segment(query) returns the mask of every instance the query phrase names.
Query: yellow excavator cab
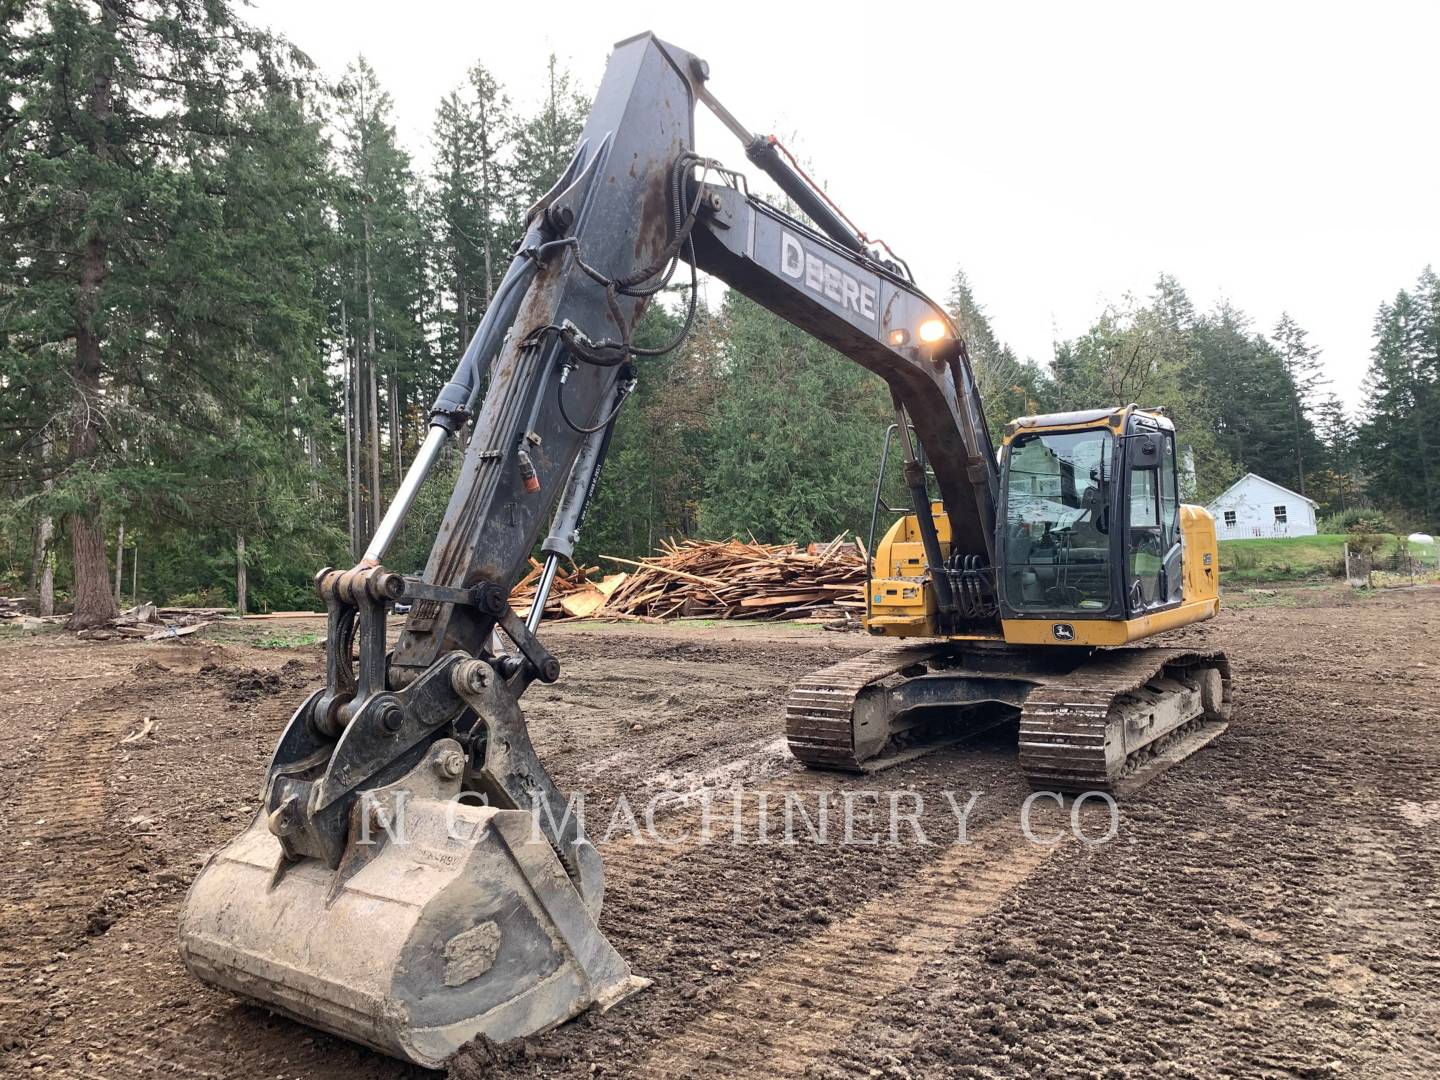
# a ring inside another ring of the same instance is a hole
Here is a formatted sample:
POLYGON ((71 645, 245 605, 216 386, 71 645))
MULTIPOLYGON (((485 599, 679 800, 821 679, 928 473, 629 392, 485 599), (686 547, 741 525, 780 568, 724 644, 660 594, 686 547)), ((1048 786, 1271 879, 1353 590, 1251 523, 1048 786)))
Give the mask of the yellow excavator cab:
MULTIPOLYGON (((1214 518, 1202 507, 1180 503, 1181 479, 1173 424, 1162 411, 1131 407, 1024 417, 1007 424, 1002 437, 995 579, 1000 583, 998 626, 942 632, 917 515, 899 516, 876 547, 867 602, 866 629, 877 636, 994 640, 1023 645, 1118 646, 1216 615, 1219 606, 1218 551, 1214 518)), ((941 502, 930 505, 943 563, 951 561, 949 521, 941 502)))

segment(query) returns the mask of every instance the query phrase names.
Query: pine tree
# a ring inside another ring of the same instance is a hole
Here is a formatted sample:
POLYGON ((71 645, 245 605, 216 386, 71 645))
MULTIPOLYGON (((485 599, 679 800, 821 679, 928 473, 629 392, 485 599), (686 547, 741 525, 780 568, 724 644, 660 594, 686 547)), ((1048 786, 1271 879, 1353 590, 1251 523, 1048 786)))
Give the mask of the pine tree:
POLYGON ((957 271, 945 304, 947 310, 965 340, 992 438, 998 441, 1005 424, 1015 417, 1038 412, 1047 393, 1044 371, 1029 361, 1020 361, 1010 347, 998 341, 981 305, 977 302, 964 271, 957 271))
POLYGON ((1055 408, 1080 409, 1135 403, 1148 407, 1165 407, 1175 422, 1180 447, 1189 447, 1195 465, 1196 491, 1182 490, 1183 497, 1206 499, 1232 482, 1239 470, 1221 442, 1217 418, 1222 410, 1203 376, 1205 358, 1197 346, 1198 325, 1188 298, 1174 279, 1162 275, 1152 296, 1146 304, 1128 296, 1122 304, 1109 306, 1085 335, 1058 345, 1052 369, 1055 408))
POLYGON ((876 473, 884 430, 893 417, 888 390, 882 381, 748 299, 730 293, 724 307, 724 390, 710 422, 704 492, 699 513, 700 529, 709 536, 748 535, 767 542, 830 538, 842 531, 868 528, 876 473))
POLYGON ((1316 432, 1323 447, 1323 470, 1326 501, 1331 512, 1347 510, 1353 500, 1357 486, 1355 476, 1357 449, 1357 434, 1356 427, 1338 396, 1331 392, 1315 406, 1316 432))
POLYGON ((1251 318, 1228 302, 1222 302, 1211 312, 1196 318, 1187 336, 1192 352, 1191 377, 1210 403, 1217 446, 1240 468, 1289 487, 1298 487, 1299 479, 1295 464, 1291 406, 1295 390, 1271 341, 1253 331, 1251 318))
POLYGON ((391 482, 398 482, 405 439, 402 422, 409 414, 408 396, 432 366, 422 334, 424 248, 417 192, 408 156, 399 145, 392 119, 393 103, 363 56, 349 67, 341 84, 338 116, 340 133, 339 170, 349 188, 339 207, 339 222, 346 252, 341 264, 349 272, 341 288, 349 314, 350 386, 356 443, 358 526, 363 534, 352 539, 358 549, 378 523, 384 500, 382 462, 389 459, 391 482))
POLYGON ((0 212, 8 252, 0 281, 12 302, 0 307, 7 393, 3 427, 32 484, 55 480, 47 503, 62 519, 70 540, 76 628, 104 623, 115 614, 104 532, 107 507, 118 513, 164 479, 164 469, 141 457, 153 431, 183 429, 210 399, 233 405, 232 342, 253 328, 252 311, 211 285, 229 271, 218 243, 226 193, 208 185, 208 167, 226 148, 255 137, 231 109, 239 95, 291 80, 296 59, 283 45, 246 27, 223 0, 198 5, 172 0, 57 0, 44 6, 24 5, 6 25, 6 72, 24 72, 24 92, 2 105, 0 212))
POLYGON ((589 100, 574 88, 573 76, 558 65, 557 57, 553 53, 548 57, 546 86, 539 112, 521 126, 515 137, 513 172, 517 198, 531 200, 544 194, 555 184, 572 158, 589 112, 589 100))
POLYGON ((1402 289, 1391 303, 1382 304, 1375 320, 1375 342, 1366 381, 1367 415, 1360 429, 1358 454, 1366 472, 1370 494, 1380 504, 1395 509, 1430 529, 1440 528, 1440 468, 1434 460, 1440 427, 1440 286, 1432 269, 1424 270, 1413 293, 1402 289))
MULTIPOLYGON (((577 558, 590 561, 603 554, 649 555, 663 538, 695 536, 699 528, 699 509, 708 471, 711 423, 724 394, 722 368, 726 322, 701 310, 683 346, 659 357, 637 357, 638 385, 619 418, 599 489, 582 532, 577 558)), ((636 329, 636 343, 653 349, 673 341, 680 327, 680 318, 659 304, 649 306, 636 329)))
POLYGON ((1283 313, 1271 337, 1278 350, 1281 362, 1293 388, 1290 403, 1290 423, 1299 493, 1305 495, 1306 487, 1304 445, 1312 432, 1309 413, 1316 395, 1325 382, 1318 350, 1308 344, 1306 333, 1287 313, 1283 313))
POLYGON ((457 355, 464 348, 484 312, 503 271, 508 242, 520 229, 508 212, 512 204, 506 165, 515 127, 509 101, 492 75, 480 64, 471 68, 465 85, 442 98, 432 133, 437 156, 432 174, 429 211, 437 285, 449 299, 441 313, 440 355, 457 355))

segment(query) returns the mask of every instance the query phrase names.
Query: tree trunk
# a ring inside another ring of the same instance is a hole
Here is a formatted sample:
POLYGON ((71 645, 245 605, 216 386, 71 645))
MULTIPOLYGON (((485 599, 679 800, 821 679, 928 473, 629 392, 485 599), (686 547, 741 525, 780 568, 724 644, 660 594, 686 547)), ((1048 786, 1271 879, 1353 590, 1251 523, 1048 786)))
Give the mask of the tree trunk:
POLYGON ((358 534, 357 521, 356 461, 354 442, 356 424, 352 408, 353 375, 345 306, 342 299, 340 310, 342 341, 342 358, 344 365, 343 389, 344 401, 344 428, 346 463, 347 518, 349 543, 352 560, 358 556, 357 538, 358 534))
POLYGON ((110 624, 118 613, 109 582, 109 561, 103 534, 97 525, 99 506, 92 504, 86 511, 72 514, 70 520, 75 577, 75 609, 67 623, 70 629, 79 630, 110 624))
POLYGON ((236 532, 236 556, 237 562, 236 575, 237 597, 237 613, 243 617, 248 611, 248 584, 245 548, 245 538, 243 532, 236 532))
MULTIPOLYGON (((85 305, 96 305, 99 283, 105 276, 104 244, 96 237, 87 246, 81 274, 82 327, 77 331, 75 382, 80 396, 70 443, 69 461, 76 471, 91 469, 98 443, 96 407, 100 388, 100 340, 90 328, 93 323, 83 315, 85 305)), ((76 630, 109 624, 118 612, 110 584, 108 556, 100 523, 101 511, 99 499, 91 496, 81 509, 70 514, 75 583, 75 606, 68 625, 76 630)))
POLYGON ((54 615, 54 558, 53 553, 47 553, 45 564, 37 591, 37 614, 46 617, 54 615))
POLYGON ((1305 478, 1302 455, 1301 420, 1301 413, 1298 395, 1293 407, 1293 415, 1295 442, 1295 451, 1298 480, 1298 493, 1302 496, 1306 495, 1305 478))
POLYGON ((355 485, 357 505, 357 530, 355 538, 355 549, 357 556, 365 546, 364 537, 368 531, 371 495, 367 478, 366 449, 368 434, 369 397, 366 387, 365 367, 360 339, 357 332, 353 345, 354 387, 355 447, 355 485))
MULTIPOLYGON (((54 536, 54 518, 47 509, 42 512, 37 525, 31 572, 31 586, 38 614, 46 617, 54 614, 53 572, 54 562, 52 547, 54 536)), ((50 443, 48 437, 41 446, 41 463, 47 475, 43 485, 44 494, 47 498, 53 489, 53 479, 49 477, 50 443)))
POLYGON ((122 520, 119 524, 117 532, 117 543, 115 567, 115 580, 114 595, 117 608, 122 604, 122 594, 124 559, 123 561, 125 528, 122 520))
POLYGON ((372 361, 368 366, 368 383, 370 480, 371 490, 370 515, 365 535, 362 539, 362 547, 367 546, 382 513, 381 461, 378 393, 377 379, 372 355, 372 361))
MULTIPOLYGON (((101 287, 108 274, 108 242, 98 231, 92 231, 79 255, 75 342, 75 387, 78 396, 68 455, 72 473, 92 471, 98 444, 98 410, 101 370, 101 338, 98 330, 101 287)), ((118 613, 109 585, 109 563, 100 523, 101 509, 98 497, 90 496, 69 516, 75 579, 75 606, 68 625, 77 630, 108 624, 118 613)), ((88 108, 96 132, 103 132, 112 108, 112 79, 111 62, 101 66, 91 87, 88 108)), ((101 19, 113 36, 118 19, 111 3, 101 3, 101 19)), ((112 156, 102 133, 96 137, 93 148, 98 159, 107 164, 112 156)))
POLYGON ((485 307, 488 311, 492 299, 492 278, 493 272, 491 239, 488 234, 489 225, 488 216, 488 198, 487 200, 487 218, 486 222, 487 234, 484 238, 483 242, 485 307))
POLYGON ((402 479, 402 436, 400 422, 400 411, 399 399, 401 395, 400 381, 393 367, 389 373, 387 395, 389 409, 390 443, 392 475, 392 481, 397 489, 402 479))
POLYGON ((138 592, 138 562, 139 552, 138 543, 132 550, 132 562, 131 566, 132 586, 131 594, 132 606, 139 605, 138 592))
MULTIPOLYGON (((305 438, 305 447, 309 472, 309 494, 312 502, 316 502, 320 499, 319 480, 319 463, 318 440, 316 433, 312 426, 307 432, 305 438)), ((305 395, 307 405, 311 404, 310 381, 308 376, 304 379, 305 395)))
POLYGON ((43 616, 54 615, 53 567, 54 561, 51 546, 54 530, 53 517, 48 513, 43 513, 38 523, 34 559, 32 565, 32 590, 34 594, 37 614, 43 616))
POLYGON ((352 373, 347 342, 343 356, 345 365, 344 390, 344 428, 346 463, 345 467, 346 485, 348 534, 352 558, 356 552, 357 522, 357 503, 354 434, 355 423, 352 414, 352 373))

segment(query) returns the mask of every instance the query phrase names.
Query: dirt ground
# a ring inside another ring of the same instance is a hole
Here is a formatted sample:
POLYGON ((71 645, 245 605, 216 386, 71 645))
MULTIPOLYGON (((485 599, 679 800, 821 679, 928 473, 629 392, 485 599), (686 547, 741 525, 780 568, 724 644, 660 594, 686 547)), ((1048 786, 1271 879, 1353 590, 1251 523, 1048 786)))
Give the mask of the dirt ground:
MULTIPOLYGON (((546 637, 566 668, 560 682, 526 696, 537 747, 563 790, 585 790, 591 836, 604 832, 621 795, 636 810, 658 795, 660 832, 677 836, 696 822, 695 792, 746 786, 742 843, 637 843, 624 834, 603 845, 608 889, 602 929, 652 987, 604 1015, 590 1015, 520 1045, 462 1052, 450 1067, 455 1078, 545 1076, 1119 1076, 1428 1077, 1440 1070, 1440 649, 1440 588, 1363 597, 1329 588, 1244 594, 1218 620, 1175 637, 1225 646, 1237 677, 1235 720, 1223 738, 1124 801, 1113 841, 1086 845, 1069 836, 1069 812, 1037 803, 1033 842, 1019 828, 1026 789, 1016 772, 1011 726, 869 778, 807 773, 785 754, 778 720, 787 687, 802 674, 869 646, 859 635, 745 627, 554 627, 546 637), (876 809, 882 843, 758 843, 758 794, 816 809, 821 792, 876 809), (886 805, 916 806, 922 810, 888 844, 886 805), (962 844, 947 792, 962 806, 978 791, 962 844)), ((201 859, 249 821, 269 751, 289 712, 321 678, 321 646, 295 643, 320 627, 269 623, 171 643, 81 642, 62 634, 0 636, 0 696, 9 736, 0 743, 0 1074, 106 1078, 160 1076, 371 1079, 429 1075, 279 1018, 194 982, 175 951, 177 909, 201 859)), ((1089 836, 1104 834, 1109 816, 1095 803, 1078 816, 1089 836)))

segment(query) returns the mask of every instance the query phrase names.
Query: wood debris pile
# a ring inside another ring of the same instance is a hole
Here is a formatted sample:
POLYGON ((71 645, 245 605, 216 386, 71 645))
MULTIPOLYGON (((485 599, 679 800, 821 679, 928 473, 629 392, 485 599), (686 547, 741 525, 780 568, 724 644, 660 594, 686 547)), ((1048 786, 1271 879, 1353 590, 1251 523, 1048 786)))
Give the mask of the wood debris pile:
MULTIPOLYGON (((593 617, 628 575, 622 573, 602 577, 600 567, 575 567, 558 569, 545 605, 544 616, 546 620, 570 617, 593 617)), ((511 604, 521 618, 528 617, 544 565, 531 558, 531 569, 511 592, 511 604)))
POLYGON ((865 559, 862 546, 842 535, 827 544, 776 545, 734 540, 665 542, 659 555, 638 561, 603 555, 602 559, 633 568, 627 574, 610 576, 595 584, 588 581, 591 568, 568 579, 559 603, 562 611, 572 616, 651 621, 679 618, 788 620, 819 623, 839 629, 857 627, 864 610, 865 559))
POLYGON ((0 619, 20 618, 28 615, 33 608, 29 598, 22 596, 12 597, 0 596, 0 619))
POLYGON ((217 616, 233 614, 232 609, 216 608, 190 608, 158 607, 148 601, 120 613, 109 626, 78 632, 78 637, 96 640, 103 640, 115 637, 126 637, 152 641, 175 637, 183 637, 196 632, 209 625, 217 616))

